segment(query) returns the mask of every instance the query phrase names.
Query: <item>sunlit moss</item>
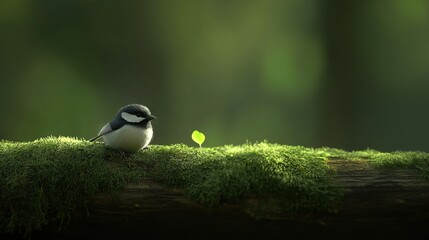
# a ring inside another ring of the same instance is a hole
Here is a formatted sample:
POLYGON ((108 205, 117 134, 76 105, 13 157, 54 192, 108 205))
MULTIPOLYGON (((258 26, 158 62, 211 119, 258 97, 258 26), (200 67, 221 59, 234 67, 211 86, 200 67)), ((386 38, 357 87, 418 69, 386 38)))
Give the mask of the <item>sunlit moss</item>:
POLYGON ((135 154, 127 154, 108 149, 101 143, 91 143, 80 139, 61 137, 49 137, 30 142, 0 142, 0 232, 30 232, 52 221, 59 221, 65 224, 74 216, 87 214, 91 207, 95 194, 101 192, 117 194, 129 183, 136 183, 144 177, 149 177, 161 184, 183 189, 185 195, 194 201, 207 207, 214 207, 223 203, 241 203, 249 197, 261 199, 275 200, 282 212, 297 212, 326 211, 335 210, 339 203, 342 195, 339 189, 330 186, 330 180, 334 174, 326 163, 329 158, 356 159, 367 159, 377 166, 394 167, 413 167, 428 173, 428 154, 420 152, 407 152, 383 153, 373 150, 350 152, 336 149, 324 148, 315 149, 298 146, 288 146, 268 143, 246 144, 238 146, 224 146, 212 148, 191 147, 181 144, 163 146, 155 145, 148 149, 135 154))

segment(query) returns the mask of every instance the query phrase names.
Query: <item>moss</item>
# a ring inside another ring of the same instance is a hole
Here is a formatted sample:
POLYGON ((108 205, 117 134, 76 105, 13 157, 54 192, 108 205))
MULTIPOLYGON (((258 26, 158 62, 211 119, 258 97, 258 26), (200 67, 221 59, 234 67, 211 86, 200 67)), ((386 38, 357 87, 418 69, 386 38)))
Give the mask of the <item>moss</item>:
POLYGON ((253 144, 255 145, 229 146, 214 148, 192 148, 184 145, 162 146, 155 146, 150 151, 141 153, 136 156, 136 163, 146 166, 150 166, 150 176, 161 183, 183 187, 190 198, 207 206, 215 206, 224 202, 237 202, 243 199, 243 196, 255 195, 261 197, 274 197, 281 198, 284 206, 287 210, 324 210, 335 207, 333 199, 339 196, 337 191, 329 188, 328 182, 329 168, 326 163, 326 158, 310 148, 286 146, 265 143, 253 144))
POLYGON ((32 230, 39 229, 42 225, 54 220, 58 220, 65 223, 72 217, 86 212, 95 193, 99 191, 114 192, 124 186, 125 180, 118 171, 111 171, 110 166, 104 162, 102 157, 105 151, 102 146, 92 145, 86 142, 68 138, 47 138, 28 143, 21 143, 1 142, 0 147, 0 230, 6 232, 23 231, 27 233, 32 230))
POLYGON ((417 170, 425 177, 429 177, 429 153, 418 151, 401 151, 389 152, 391 153, 376 151, 378 150, 369 149, 358 151, 354 151, 348 152, 343 150, 331 148, 321 148, 320 150, 324 151, 329 158, 333 158, 342 159, 352 160, 367 159, 369 163, 376 167, 383 168, 390 168, 413 169, 417 170))
POLYGON ((147 150, 134 154, 126 154, 108 149, 101 143, 92 143, 79 139, 60 137, 51 137, 29 142, 0 142, 0 232, 23 232, 28 233, 52 221, 60 221, 65 225, 72 217, 88 214, 95 193, 106 192, 115 196, 129 183, 134 183, 145 177, 149 177, 164 185, 182 188, 187 196, 192 200, 208 207, 214 207, 223 203, 239 203, 248 197, 269 200, 276 199, 282 211, 290 212, 305 211, 326 211, 335 210, 341 200, 341 193, 338 189, 330 187, 329 182, 333 174, 326 162, 330 158, 356 159, 367 158, 379 166, 402 167, 414 167, 427 172, 428 166, 428 154, 418 152, 398 153, 383 153, 371 150, 352 152, 327 148, 314 149, 310 148, 263 143, 211 148, 195 148, 184 145, 154 146, 147 150))

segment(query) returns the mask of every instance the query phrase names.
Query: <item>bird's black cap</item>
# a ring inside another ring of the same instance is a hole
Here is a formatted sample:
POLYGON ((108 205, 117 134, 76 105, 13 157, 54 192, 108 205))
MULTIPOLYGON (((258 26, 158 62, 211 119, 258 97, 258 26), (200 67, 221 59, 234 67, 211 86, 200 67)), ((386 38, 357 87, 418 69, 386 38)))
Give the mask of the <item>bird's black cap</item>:
POLYGON ((138 104, 131 104, 121 108, 118 113, 119 116, 122 112, 124 112, 138 116, 139 116, 150 119, 151 120, 156 118, 155 116, 151 115, 151 113, 149 109, 145 106, 138 104))

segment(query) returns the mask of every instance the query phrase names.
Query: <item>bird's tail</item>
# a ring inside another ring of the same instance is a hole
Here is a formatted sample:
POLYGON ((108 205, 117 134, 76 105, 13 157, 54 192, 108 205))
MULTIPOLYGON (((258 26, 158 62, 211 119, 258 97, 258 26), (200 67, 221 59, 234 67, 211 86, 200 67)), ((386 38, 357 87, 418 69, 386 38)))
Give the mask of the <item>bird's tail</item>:
POLYGON ((88 140, 89 142, 93 142, 99 139, 102 135, 99 135, 95 137, 88 140))

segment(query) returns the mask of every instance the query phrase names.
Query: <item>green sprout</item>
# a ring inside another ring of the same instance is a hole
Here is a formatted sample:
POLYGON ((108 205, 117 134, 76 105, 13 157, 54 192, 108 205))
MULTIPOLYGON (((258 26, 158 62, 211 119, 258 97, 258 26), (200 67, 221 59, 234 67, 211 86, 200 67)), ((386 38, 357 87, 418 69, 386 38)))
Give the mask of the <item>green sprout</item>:
POLYGON ((205 139, 205 135, 202 133, 196 130, 194 130, 191 136, 193 141, 197 143, 197 145, 198 143, 201 149, 201 145, 204 143, 205 139))

